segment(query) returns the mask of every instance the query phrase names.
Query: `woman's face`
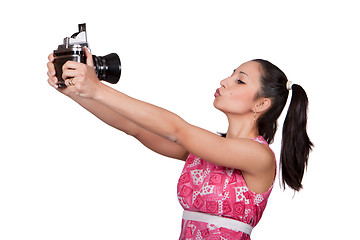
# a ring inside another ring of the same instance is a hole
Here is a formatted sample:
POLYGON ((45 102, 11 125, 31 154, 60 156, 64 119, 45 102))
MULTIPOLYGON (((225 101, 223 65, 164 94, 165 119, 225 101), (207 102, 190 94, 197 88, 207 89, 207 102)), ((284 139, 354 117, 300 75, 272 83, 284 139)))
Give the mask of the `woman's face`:
POLYGON ((225 79, 220 82, 221 87, 216 90, 214 104, 215 107, 226 114, 235 114, 239 115, 248 114, 253 114, 256 103, 256 97, 260 89, 260 80, 261 76, 260 69, 260 64, 254 61, 250 61, 243 64, 234 70, 233 74, 229 77, 225 79))

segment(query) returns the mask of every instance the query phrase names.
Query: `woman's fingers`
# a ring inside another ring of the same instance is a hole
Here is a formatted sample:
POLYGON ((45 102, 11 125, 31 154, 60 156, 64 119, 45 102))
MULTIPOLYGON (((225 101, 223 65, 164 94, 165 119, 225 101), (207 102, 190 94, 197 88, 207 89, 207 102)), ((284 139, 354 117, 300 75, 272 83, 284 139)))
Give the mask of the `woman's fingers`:
POLYGON ((77 70, 73 69, 66 69, 64 70, 63 71, 62 77, 65 81, 68 78, 73 78, 78 74, 80 73, 77 70))
POLYGON ((77 62, 73 61, 69 61, 71 60, 67 61, 62 67, 62 70, 65 71, 67 69, 76 69, 82 66, 83 65, 85 64, 77 62))
POLYGON ((53 62, 54 60, 54 56, 52 52, 51 54, 49 54, 48 58, 49 62, 53 62))
POLYGON ((47 64, 48 71, 47 73, 48 77, 48 81, 49 85, 55 88, 60 92, 64 94, 69 96, 71 92, 70 92, 68 88, 59 88, 58 83, 59 82, 56 76, 56 74, 55 67, 53 61, 54 63, 54 55, 52 54, 51 53, 48 57, 49 62, 47 64))
POLYGON ((50 77, 55 76, 55 68, 53 63, 52 62, 48 62, 47 64, 48 70, 48 76, 50 77))
POLYGON ((51 54, 48 56, 49 62, 47 64, 48 71, 47 74, 49 78, 48 81, 50 83, 49 81, 52 81, 52 84, 50 84, 51 86, 56 87, 58 82, 58 81, 55 74, 56 74, 55 69, 53 62, 54 59, 53 54, 51 54))
POLYGON ((93 58, 92 55, 87 47, 84 47, 84 50, 86 58, 86 63, 87 65, 92 67, 94 66, 93 62, 93 58))
POLYGON ((84 66, 87 66, 83 64, 78 62, 70 61, 68 61, 63 65, 62 69, 63 73, 62 72, 62 77, 64 80, 68 78, 74 78, 72 77, 83 75, 83 74, 85 70, 84 66))
POLYGON ((50 86, 57 88, 57 85, 54 83, 53 79, 49 78, 48 77, 48 82, 50 86))

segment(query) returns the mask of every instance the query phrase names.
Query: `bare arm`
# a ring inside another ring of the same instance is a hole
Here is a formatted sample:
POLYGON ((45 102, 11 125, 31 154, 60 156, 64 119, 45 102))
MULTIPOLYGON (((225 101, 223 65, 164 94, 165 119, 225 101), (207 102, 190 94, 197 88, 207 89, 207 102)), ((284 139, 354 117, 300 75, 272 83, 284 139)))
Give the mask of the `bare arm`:
POLYGON ((195 126, 191 125, 175 114, 164 109, 142 101, 132 98, 105 85, 100 84, 94 96, 95 100, 109 107, 126 118, 145 129, 168 140, 178 144, 188 151, 205 160, 221 166, 238 169, 242 170, 250 174, 258 174, 268 169, 272 169, 274 164, 272 151, 262 144, 256 142, 249 139, 231 139, 223 138, 213 133, 195 126))
POLYGON ((106 106, 126 119, 135 124, 143 129, 179 145, 188 151, 209 162, 226 167, 239 169, 249 174, 255 175, 272 170, 274 165, 273 156, 270 150, 263 145, 248 139, 230 139, 224 138, 200 128, 194 126, 186 122, 175 114, 159 107, 130 97, 102 83, 98 80, 93 67, 91 54, 85 49, 88 61, 87 65, 75 62, 67 62, 63 68, 63 78, 72 77, 74 85, 69 85, 69 80, 64 81, 70 92, 82 97, 92 99, 106 106))
MULTIPOLYGON (((69 97, 98 118, 105 123, 125 133, 134 137, 139 140, 142 144, 153 151, 165 156, 181 160, 185 160, 188 154, 186 150, 178 144, 170 141, 160 136, 150 132, 142 128, 125 118, 108 107, 94 100, 88 98, 84 98, 72 93, 66 88, 57 88, 60 92, 69 97)), ((49 57, 48 70, 49 68, 48 74, 49 78, 48 81, 51 86, 56 87, 57 85, 57 80, 55 76, 55 70, 53 64, 53 56, 52 53, 49 57)))
POLYGON ((157 153, 169 157, 181 160, 185 160, 188 154, 186 150, 178 144, 170 141, 165 138, 151 132, 145 129, 140 127, 134 123, 123 117, 108 107, 102 104, 91 99, 84 98, 71 94, 70 98, 71 98, 76 102, 94 115, 102 121, 107 124, 125 133, 134 137, 140 141, 143 145, 157 153))

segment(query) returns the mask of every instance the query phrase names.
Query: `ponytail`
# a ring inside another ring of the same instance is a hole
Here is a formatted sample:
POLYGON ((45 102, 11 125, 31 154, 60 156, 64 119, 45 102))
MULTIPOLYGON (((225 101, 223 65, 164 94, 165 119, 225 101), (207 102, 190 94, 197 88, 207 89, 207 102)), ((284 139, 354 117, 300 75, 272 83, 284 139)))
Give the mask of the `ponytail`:
MULTIPOLYGON (((292 90, 292 98, 283 127, 283 132, 280 159, 280 166, 282 174, 282 183, 285 189, 285 184, 298 192, 302 187, 302 179, 307 166, 309 153, 313 146, 307 134, 306 128, 307 122, 307 116, 308 98, 303 88, 299 85, 293 84, 291 88, 292 90)), ((260 59, 256 59, 252 61, 259 63, 261 67, 261 87, 257 97, 264 97, 272 99, 270 108, 259 117, 257 121, 257 125, 259 132, 269 144, 273 142, 275 133, 277 129, 277 121, 286 104, 289 93, 288 79, 284 73, 276 66, 267 60, 260 59)))
POLYGON ((283 127, 282 140, 280 159, 280 164, 282 175, 282 182, 285 189, 285 184, 297 191, 303 188, 301 184, 305 169, 307 168, 309 153, 313 146, 313 144, 310 140, 306 131, 307 121, 308 98, 304 90, 300 85, 294 84, 292 87, 292 96, 283 127))

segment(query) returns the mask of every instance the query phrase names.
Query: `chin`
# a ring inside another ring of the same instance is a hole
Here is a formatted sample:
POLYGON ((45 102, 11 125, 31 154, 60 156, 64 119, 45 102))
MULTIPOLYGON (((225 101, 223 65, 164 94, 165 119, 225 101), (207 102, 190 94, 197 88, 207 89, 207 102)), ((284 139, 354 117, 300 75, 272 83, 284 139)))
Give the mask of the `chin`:
POLYGON ((222 108, 220 107, 222 106, 220 106, 214 101, 213 105, 215 109, 220 110, 218 111, 224 112, 222 108))
POLYGON ((217 103, 216 102, 216 98, 213 103, 213 105, 216 109, 220 110, 217 103))

